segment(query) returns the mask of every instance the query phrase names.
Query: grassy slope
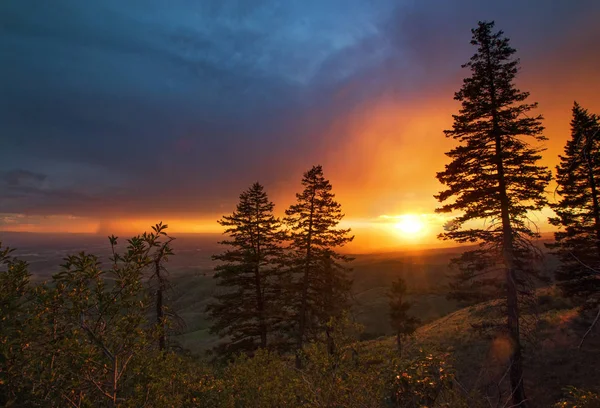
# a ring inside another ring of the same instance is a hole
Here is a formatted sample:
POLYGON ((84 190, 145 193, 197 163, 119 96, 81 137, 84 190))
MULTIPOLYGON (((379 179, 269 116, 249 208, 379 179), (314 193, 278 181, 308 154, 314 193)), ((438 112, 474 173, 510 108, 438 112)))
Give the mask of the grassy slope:
MULTIPOLYGON (((539 291, 540 301, 537 319, 530 315, 526 316, 526 321, 535 322, 524 331, 529 341, 524 341, 526 391, 529 399, 538 407, 549 407, 563 396, 563 387, 571 385, 585 389, 597 389, 600 383, 600 328, 596 328, 586 339, 582 347, 578 348, 581 338, 589 326, 589 322, 581 318, 575 308, 554 295, 550 289, 539 291)), ((442 318, 421 327, 406 347, 408 354, 419 348, 450 352, 460 382, 466 390, 477 390, 485 395, 497 396, 497 385, 504 374, 507 366, 507 358, 510 345, 502 334, 475 330, 471 325, 499 318, 500 303, 496 302, 489 302, 456 311, 442 318)), ((388 338, 372 342, 377 347, 393 347, 394 338, 388 338)), ((501 388, 505 388, 506 380, 501 388)), ((493 406, 496 406, 495 396, 493 406)))
MULTIPOLYGON (((354 313, 358 322, 365 326, 364 338, 369 339, 391 334, 388 319, 388 301, 386 294, 391 282, 401 276, 407 282, 410 294, 410 300, 414 303, 411 312, 426 324, 458 309, 458 304, 446 299, 444 286, 447 282, 448 266, 449 260, 465 248, 450 248, 403 252, 357 255, 351 264, 352 268, 354 313)), ((217 338, 208 332, 210 324, 204 310, 216 288, 212 275, 214 264, 207 255, 198 253, 193 250, 181 251, 169 263, 174 289, 172 297, 174 302, 173 306, 185 320, 187 328, 182 336, 178 339, 183 346, 198 354, 216 345, 217 338)))
POLYGON ((457 309, 457 304, 446 300, 444 286, 447 282, 448 262, 461 249, 453 248, 414 252, 358 255, 352 264, 354 285, 353 286, 354 299, 356 303, 355 309, 357 320, 365 326, 366 332, 374 335, 391 334, 387 317, 388 313, 388 301, 386 294, 392 281, 399 277, 403 278, 407 283, 410 295, 410 300, 414 303, 412 312, 426 323, 457 309))
MULTIPOLYGON (((392 334, 388 322, 388 301, 385 295, 391 282, 399 276, 403 277, 408 283, 414 305, 412 311, 426 323, 457 309, 457 304, 446 300, 442 290, 449 258, 456 253, 456 250, 431 250, 424 252, 358 255, 352 264, 353 295, 355 301, 354 312, 358 321, 365 326, 365 339, 392 334)), ((172 258, 179 263, 170 265, 173 288, 173 307, 185 321, 187 326, 184 332, 178 339, 182 346, 199 354, 215 345, 218 339, 208 331, 210 323, 204 311, 217 287, 212 277, 212 268, 214 264, 206 260, 194 258, 184 253, 172 258)))

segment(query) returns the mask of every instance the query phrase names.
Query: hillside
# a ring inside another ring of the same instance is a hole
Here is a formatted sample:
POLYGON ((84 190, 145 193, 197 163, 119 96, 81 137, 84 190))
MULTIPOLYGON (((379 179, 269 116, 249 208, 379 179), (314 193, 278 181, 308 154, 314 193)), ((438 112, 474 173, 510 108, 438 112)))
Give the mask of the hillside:
MULTIPOLYGON (((454 302, 446 300, 444 290, 449 259, 457 254, 458 248, 412 252, 404 252, 360 255, 356 255, 351 276, 354 282, 352 292, 354 306, 353 313, 357 321, 365 326, 364 338, 368 339, 391 334, 388 319, 388 300, 385 294, 391 282, 399 276, 408 282, 411 299, 414 303, 413 312, 425 322, 429 322, 456 310, 457 306, 454 302)), ((212 296, 218 289, 212 277, 212 263, 200 256, 195 256, 194 261, 184 266, 181 260, 171 266, 173 307, 185 321, 187 326, 184 332, 178 339, 182 346, 194 352, 203 352, 216 344, 217 338, 209 333, 210 323, 204 311, 212 296)), ((184 253, 183 257, 188 257, 192 255, 184 253)))
MULTIPOLYGON (((523 331, 526 388, 529 399, 535 403, 534 407, 549 407, 564 395, 563 388, 568 385, 590 390, 598 389, 600 382, 600 367, 596 366, 600 358, 600 327, 595 327, 586 338, 581 348, 577 348, 591 321, 580 317, 577 310, 568 303, 555 295, 552 289, 544 289, 538 292, 539 308, 537 316, 531 315, 523 316, 527 323, 523 331)), ((491 319, 498 321, 500 306, 499 302, 489 302, 458 310, 419 328, 414 337, 405 347, 409 354, 421 349, 448 352, 456 370, 459 382, 464 389, 469 391, 476 390, 484 395, 490 396, 495 407, 498 393, 498 385, 505 374, 508 352, 510 345, 504 335, 490 331, 482 331, 473 327, 491 319)), ((395 338, 387 338, 371 342, 374 347, 393 347, 395 338)), ((506 387, 506 380, 500 389, 506 387)))
MULTIPOLYGON (((352 263, 351 277, 354 282, 352 290, 353 304, 353 314, 358 322, 365 326, 363 336, 364 340, 392 334, 388 321, 388 301, 386 293, 392 281, 401 276, 407 283, 409 290, 409 300, 413 302, 412 313, 426 323, 433 321, 456 310, 458 306, 454 301, 446 300, 446 291, 447 275, 450 271, 448 265, 450 259, 465 249, 463 248, 427 249, 426 250, 355 255, 355 259, 352 263)), ((210 324, 204 311, 217 287, 212 277, 212 264, 205 256, 184 252, 178 262, 170 268, 173 282, 173 308, 179 312, 187 324, 185 331, 178 339, 182 346, 194 352, 202 352, 215 345, 218 339, 208 332, 210 324)), ((555 260, 551 257, 547 257, 544 267, 548 274, 552 273, 555 260)))
MULTIPOLYGON (((362 338, 366 340, 392 334, 388 321, 388 301, 385 295, 391 282, 399 276, 406 280, 413 304, 412 312, 426 324, 437 325, 436 319, 456 311, 459 307, 456 303, 446 300, 444 286, 447 282, 448 261, 466 248, 450 248, 403 251, 355 255, 352 263, 353 295, 354 304, 353 313, 357 321, 366 326, 362 338)), ((172 257, 167 266, 172 280, 171 305, 185 321, 186 327, 178 340, 184 348, 196 353, 202 353, 215 345, 218 339, 209 333, 210 324, 204 311, 218 287, 212 276, 215 263, 211 259, 211 255, 222 249, 216 243, 222 236, 214 234, 181 234, 174 242, 176 256, 172 257)), ((82 250, 98 254, 102 260, 107 260, 110 248, 106 237, 86 234, 33 234, 4 232, 0 236, 6 244, 17 248, 16 255, 29 262, 35 280, 47 279, 58 271, 64 257, 82 250)), ((547 255, 544 268, 550 275, 555 267, 555 260, 547 255)), ((460 311, 448 317, 452 321, 465 312, 460 311)), ((434 344, 437 340, 433 339, 428 342, 434 344)), ((431 326, 426 325, 421 330, 431 326)))
MULTIPOLYGON (((446 300, 443 291, 449 260, 463 248, 444 248, 354 255, 351 276, 354 281, 352 292, 355 306, 353 311, 357 320, 365 326, 365 339, 391 334, 387 318, 387 299, 385 295, 389 285, 397 276, 403 277, 408 283, 414 305, 413 310, 424 322, 431 321, 456 309, 456 305, 446 300)), ((173 244, 175 253, 166 266, 170 274, 173 289, 170 295, 172 306, 185 321, 186 327, 183 334, 178 339, 185 348, 200 353, 212 347, 218 339, 207 331, 210 325, 204 310, 217 289, 216 282, 212 279, 214 264, 210 256, 222 250, 217 243, 223 236, 216 234, 178 234, 173 244)), ((35 281, 46 280, 59 271, 65 257, 81 251, 97 254, 102 262, 107 262, 111 249, 106 237, 92 234, 41 234, 1 232, 0 239, 8 246, 17 248, 15 255, 28 262, 35 281)), ((122 247, 126 241, 120 238, 118 246, 122 247)))

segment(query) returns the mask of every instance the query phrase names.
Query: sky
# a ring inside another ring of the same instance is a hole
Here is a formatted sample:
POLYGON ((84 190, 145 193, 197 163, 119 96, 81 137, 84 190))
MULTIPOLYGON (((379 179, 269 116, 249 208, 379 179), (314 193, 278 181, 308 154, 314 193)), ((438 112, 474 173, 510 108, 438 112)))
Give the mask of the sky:
MULTIPOLYGON (((531 94, 545 120, 547 138, 544 164, 554 168, 569 134, 570 110, 574 100, 600 114, 600 2, 593 0, 507 0, 502 2, 430 0, 101 0, 3 0, 0 9, 0 231, 97 232, 141 231, 160 220, 169 223, 173 232, 219 232, 216 219, 233 210, 240 192, 256 181, 264 184, 280 215, 293 202, 304 170, 321 163, 346 214, 345 224, 354 228, 358 244, 366 248, 396 247, 417 242, 433 244, 444 219, 433 214, 437 204, 433 196, 443 188, 434 177, 448 161, 444 154, 454 143, 443 136, 459 106, 452 98, 469 72, 461 67, 474 52, 469 33, 479 20, 492 20, 506 33, 522 62, 517 85, 531 94), (422 223, 417 232, 399 217, 409 217, 408 223, 422 223)), ((546 213, 539 215, 542 230, 546 213)))

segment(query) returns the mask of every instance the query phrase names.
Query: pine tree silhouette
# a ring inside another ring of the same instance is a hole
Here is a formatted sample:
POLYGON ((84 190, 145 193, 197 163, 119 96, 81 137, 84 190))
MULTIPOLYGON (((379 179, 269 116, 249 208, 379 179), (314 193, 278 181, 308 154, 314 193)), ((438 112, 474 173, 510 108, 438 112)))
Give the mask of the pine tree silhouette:
POLYGON ((544 190, 550 179, 549 170, 537 164, 542 149, 529 146, 526 137, 538 142, 546 140, 542 133, 541 116, 529 116, 529 112, 537 107, 536 103, 524 103, 530 94, 516 89, 514 82, 520 61, 512 56, 515 52, 501 31, 493 33, 494 22, 480 22, 473 32, 471 44, 477 46, 477 52, 464 67, 470 69, 471 76, 464 79, 462 87, 454 96, 462 105, 458 115, 453 115, 454 121, 453 128, 444 133, 458 141, 458 146, 446 153, 452 160, 436 178, 448 188, 435 196, 441 203, 448 202, 435 211, 443 213, 461 212, 439 237, 460 242, 479 242, 478 250, 468 251, 454 263, 460 270, 452 287, 454 296, 465 301, 503 294, 506 304, 507 330, 512 343, 512 352, 510 356, 510 378, 513 404, 523 407, 527 405, 524 389, 520 333, 519 293, 526 290, 525 283, 538 274, 531 260, 540 252, 531 244, 530 239, 539 235, 531 228, 527 212, 541 209, 546 203, 544 190), (468 221, 485 220, 481 227, 468 221))
POLYGON ((556 242, 548 245, 559 258, 562 263, 556 272, 556 279, 564 295, 586 300, 587 306, 591 306, 598 301, 597 296, 600 291, 600 281, 598 277, 600 268, 600 120, 598 116, 590 113, 575 102, 573 109, 573 115, 571 123, 571 139, 567 141, 564 152, 557 167, 556 181, 558 185, 557 192, 561 199, 556 203, 550 205, 557 215, 549 219, 550 223, 562 229, 554 234, 556 242))
POLYGON ((221 354, 230 354, 241 351, 251 352, 259 348, 276 347, 282 322, 285 318, 282 305, 281 262, 283 234, 280 221, 273 214, 274 204, 270 202, 262 185, 256 183, 240 195, 240 201, 232 215, 222 217, 219 223, 227 228, 225 234, 229 234, 229 239, 220 242, 229 248, 212 258, 221 262, 216 268, 215 278, 225 291, 216 295, 216 302, 208 305, 207 310, 214 321, 211 331, 227 340, 216 349, 221 354))
POLYGON ((315 166, 306 172, 302 180, 303 192, 296 194, 297 202, 286 211, 285 223, 289 230, 290 247, 289 266, 295 278, 291 287, 296 326, 297 367, 301 365, 299 354, 306 340, 314 339, 318 333, 322 331, 330 318, 336 316, 346 305, 351 283, 347 276, 347 269, 343 264, 352 259, 338 253, 334 250, 353 240, 354 236, 349 236, 350 229, 336 228, 343 217, 341 206, 335 199, 330 182, 324 178, 321 166, 315 166))

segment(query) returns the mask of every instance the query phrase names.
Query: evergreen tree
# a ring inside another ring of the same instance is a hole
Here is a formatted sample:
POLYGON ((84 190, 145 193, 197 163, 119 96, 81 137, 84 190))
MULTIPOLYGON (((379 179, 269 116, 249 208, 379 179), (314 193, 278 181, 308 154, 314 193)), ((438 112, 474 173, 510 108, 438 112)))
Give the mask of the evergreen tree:
POLYGON ((402 341, 404 337, 412 335, 420 323, 420 319, 410 316, 408 313, 412 305, 410 302, 406 301, 406 296, 407 288, 406 283, 402 278, 398 278, 392 283, 389 293, 388 291, 389 305, 389 311, 390 323, 396 335, 396 339, 398 352, 401 356, 402 350, 402 341))
POLYGON ((448 188, 435 197, 445 205, 435 210, 442 213, 461 212, 439 237, 460 242, 479 242, 479 249, 467 252, 455 262, 459 270, 454 286, 456 296, 465 300, 482 292, 492 296, 502 295, 506 302, 507 331, 512 342, 510 361, 510 379, 513 403, 522 407, 527 405, 524 393, 520 333, 519 294, 527 291, 526 283, 533 277, 539 276, 532 260, 540 253, 529 240, 538 236, 528 219, 528 212, 542 209, 546 202, 544 191, 551 177, 547 169, 537 164, 542 149, 531 146, 527 141, 527 137, 537 142, 546 140, 542 133, 541 117, 529 114, 538 104, 525 102, 529 94, 516 89, 514 82, 520 61, 512 56, 515 52, 501 30, 493 34, 494 22, 480 22, 473 33, 471 44, 477 46, 477 52, 464 67, 470 68, 472 76, 464 79, 462 87, 454 96, 462 105, 458 115, 453 115, 454 121, 453 128, 444 133, 458 141, 458 146, 446 153, 452 160, 436 178, 448 188))
MULTIPOLYGON (((286 211, 285 223, 288 227, 291 241, 289 257, 289 264, 295 277, 292 287, 293 308, 295 316, 297 352, 301 351, 305 341, 313 339, 326 328, 330 318, 337 316, 347 305, 351 283, 347 275, 348 269, 343 265, 352 258, 336 253, 335 249, 352 241, 354 237, 349 235, 350 229, 337 228, 344 215, 341 210, 341 206, 335 199, 330 182, 324 178, 321 165, 315 166, 304 174, 302 181, 304 192, 296 194, 297 202, 286 211)), ((295 364, 300 365, 299 353, 295 364)))
POLYGON ((222 218, 219 223, 227 228, 225 232, 231 238, 220 243, 230 248, 212 258, 222 262, 216 268, 215 277, 218 281, 218 285, 226 290, 216 296, 216 303, 210 304, 206 309, 214 320, 211 331, 228 340, 218 348, 219 353, 226 354, 241 351, 251 352, 257 349, 270 347, 284 319, 282 302, 281 275, 279 264, 281 257, 283 235, 280 222, 273 214, 274 204, 270 202, 262 185, 256 183, 240 195, 240 200, 233 214, 222 218))
POLYGON ((557 191, 561 198, 557 203, 551 205, 557 216, 550 218, 550 224, 561 227, 561 231, 555 233, 555 243, 548 245, 560 259, 561 264, 556 273, 556 279, 564 295, 588 300, 595 299, 600 290, 600 248, 600 120, 598 116, 590 113, 575 102, 573 109, 573 117, 571 123, 571 139, 567 141, 563 155, 557 168, 556 178, 558 186, 557 191))

